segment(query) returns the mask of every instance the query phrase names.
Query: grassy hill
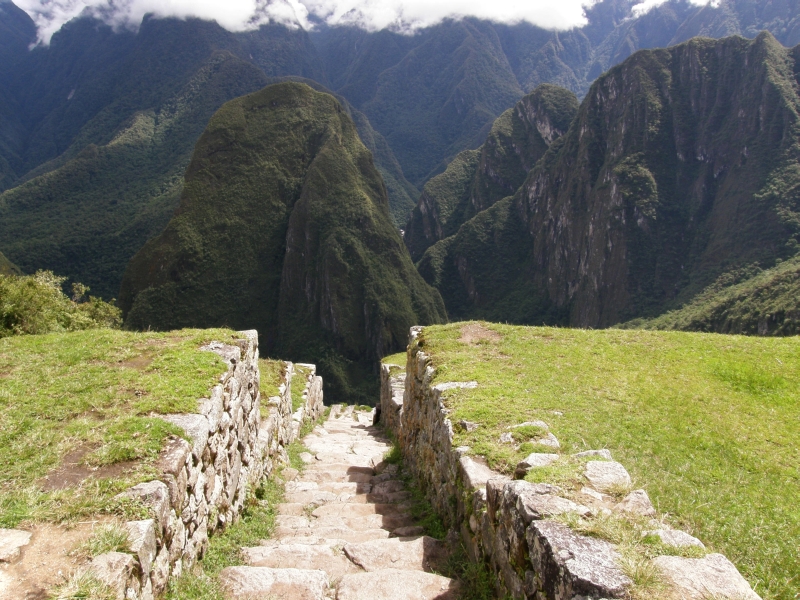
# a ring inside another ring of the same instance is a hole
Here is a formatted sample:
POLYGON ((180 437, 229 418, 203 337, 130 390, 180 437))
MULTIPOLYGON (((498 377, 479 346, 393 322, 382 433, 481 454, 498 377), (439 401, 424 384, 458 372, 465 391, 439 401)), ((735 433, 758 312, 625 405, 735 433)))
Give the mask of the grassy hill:
MULTIPOLYGON (((485 323, 457 323, 424 328, 421 345, 437 367, 433 382, 478 381, 477 389, 451 390, 444 400, 454 424, 463 419, 480 424, 474 432, 458 431, 453 445, 470 447, 472 453, 485 456, 493 467, 507 472, 532 449, 527 444, 519 448, 497 441, 511 426, 528 421, 544 420, 561 443, 561 455, 604 447, 631 472, 635 486, 645 488, 657 509, 674 525, 698 536, 713 550, 727 554, 765 600, 792 600, 798 592, 800 512, 796 499, 800 493, 798 427, 800 423, 800 338, 758 338, 694 333, 614 330, 596 331, 512 326, 485 323)), ((563 487, 573 490, 568 479, 563 487)))
POLYGON ((363 404, 374 402, 376 360, 404 344, 409 326, 419 322, 440 322, 446 317, 441 297, 419 277, 390 217, 385 187, 369 153, 360 140, 355 125, 333 96, 317 92, 305 84, 289 82, 269 86, 258 92, 227 103, 214 115, 195 149, 178 210, 161 236, 147 243, 128 265, 119 299, 129 328, 169 329, 188 326, 226 326, 256 328, 261 334, 264 353, 276 352, 287 359, 316 363, 326 381, 326 398, 363 404))

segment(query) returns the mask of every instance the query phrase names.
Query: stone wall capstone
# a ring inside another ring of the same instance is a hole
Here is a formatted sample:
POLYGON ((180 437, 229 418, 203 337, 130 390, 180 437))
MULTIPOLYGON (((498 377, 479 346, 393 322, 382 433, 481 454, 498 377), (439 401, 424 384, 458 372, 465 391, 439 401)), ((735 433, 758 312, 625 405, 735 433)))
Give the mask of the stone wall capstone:
MULTIPOLYGON (((570 512, 587 518, 610 510, 603 503, 602 478, 628 476, 621 464, 610 461, 608 449, 581 453, 597 460, 587 461, 586 507, 561 496, 563 492, 555 485, 535 484, 501 475, 471 456, 468 447, 453 447, 453 427, 443 397, 452 388, 477 388, 477 382, 453 382, 434 384, 435 366, 422 347, 422 327, 412 327, 404 374, 397 365, 383 365, 381 375, 381 422, 398 440, 405 468, 408 468, 447 527, 459 534, 472 561, 485 563, 496 576, 498 596, 544 600, 577 600, 627 598, 633 582, 623 570, 617 549, 609 542, 579 534, 551 517, 570 512), (403 398, 399 397, 399 383, 404 379, 403 398)), ((679 597, 698 599, 709 597, 756 600, 760 599, 726 557, 711 553, 702 558, 660 557, 653 562, 679 597)), ((631 511, 647 517, 656 514, 644 490, 636 490, 612 508, 616 511, 631 511)), ((668 529, 651 532, 665 540, 676 539, 702 547, 702 542, 683 532, 668 529)), ((559 455, 541 454, 524 459, 535 464, 537 458, 546 457, 543 465, 559 455)), ((534 466, 523 461, 518 467, 518 477, 534 466)), ((476 424, 464 422, 458 425, 467 428, 476 424)))
POLYGON ((150 509, 152 518, 127 523, 131 554, 115 552, 100 555, 92 560, 90 570, 115 591, 118 598, 128 600, 152 600, 165 590, 171 576, 175 578, 201 558, 208 545, 208 535, 238 519, 249 490, 254 489, 280 465, 288 462, 286 448, 295 438, 303 419, 317 419, 324 409, 321 378, 315 375, 315 365, 303 365, 302 396, 304 400, 298 422, 292 414, 292 381, 296 372, 293 363, 285 362, 278 395, 268 398, 262 415, 257 331, 240 331, 241 337, 234 345, 212 342, 200 350, 215 352, 225 360, 227 367, 208 397, 198 401, 198 413, 167 415, 162 418, 184 429, 187 438, 173 436, 167 442, 156 465, 162 475, 158 479, 137 485, 124 492, 124 496, 137 499, 150 509))

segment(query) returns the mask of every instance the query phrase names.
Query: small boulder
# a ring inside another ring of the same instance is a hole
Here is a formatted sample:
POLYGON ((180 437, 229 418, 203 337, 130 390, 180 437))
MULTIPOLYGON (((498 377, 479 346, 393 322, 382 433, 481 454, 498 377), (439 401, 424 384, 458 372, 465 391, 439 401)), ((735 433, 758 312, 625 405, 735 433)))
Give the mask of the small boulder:
POLYGON ((479 427, 478 423, 473 422, 462 419, 457 423, 462 431, 469 432, 475 431, 479 427))
POLYGON ((583 451, 575 454, 574 456, 579 457, 598 456, 607 460, 612 460, 611 452, 607 449, 601 449, 599 450, 593 450, 583 451))
POLYGON ((0 563, 6 563, 14 561, 20 556, 22 547, 26 546, 30 541, 32 533, 27 531, 12 529, 0 529, 0 563))
POLYGON ((532 453, 523 460, 519 462, 515 470, 515 477, 518 479, 522 479, 531 469, 545 467, 558 460, 559 454, 532 453))
POLYGON ((584 475, 591 485, 600 491, 606 491, 615 487, 627 487, 632 484, 630 476, 626 470, 620 463, 611 461, 589 461, 586 465, 584 475))
POLYGON ((656 512, 645 490, 639 489, 631 492, 620 502, 613 509, 618 512, 624 512, 649 517, 654 516, 656 512))
POLYGON ((648 531, 643 532, 643 536, 657 536, 663 544, 675 547, 684 547, 695 546, 704 550, 704 544, 698 539, 683 531, 679 530, 658 529, 660 530, 648 531))
POLYGON ((684 558, 673 556, 660 556, 654 559, 654 563, 664 575, 667 581, 673 585, 681 597, 687 600, 703 600, 711 597, 721 600, 760 600, 760 598, 729 560, 721 554, 710 554, 700 559, 684 558))

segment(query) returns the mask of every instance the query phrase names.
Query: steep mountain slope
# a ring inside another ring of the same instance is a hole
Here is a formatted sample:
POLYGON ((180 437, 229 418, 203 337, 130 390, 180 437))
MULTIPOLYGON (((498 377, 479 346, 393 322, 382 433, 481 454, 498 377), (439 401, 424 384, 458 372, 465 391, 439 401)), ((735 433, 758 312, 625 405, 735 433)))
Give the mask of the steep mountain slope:
MULTIPOLYGON (((5 147, 15 167, 5 170, 17 186, 0 196, 0 244, 29 273, 44 267, 89 285, 95 294, 109 299, 117 295, 125 265, 140 247, 163 229, 178 202, 185 172, 194 145, 213 112, 226 101, 264 87, 271 77, 297 71, 323 79, 306 33, 268 25, 257 31, 233 34, 212 23, 199 20, 146 19, 138 33, 116 32, 92 19, 73 20, 53 37, 51 47, 30 50, 16 39, 36 33, 17 24, 20 11, 11 3, 0 4, 16 10, 6 27, 22 31, 16 37, 0 33, 19 65, 9 70, 11 83, 0 90, 0 120, 5 106, 16 122, 0 122, 0 179, 5 147), (13 102, 1 102, 4 93, 17 97, 13 102), (2 135, 11 140, 4 146, 2 135)), ((406 180, 390 148, 362 114, 358 114, 359 127, 387 181, 399 223, 403 222, 419 192, 406 180)))
POLYGON ((350 27, 323 28, 310 34, 321 55, 330 86, 367 115, 375 128, 386 137, 408 178, 418 187, 437 174, 462 150, 478 147, 493 120, 525 94, 546 82, 564 87, 583 97, 596 77, 641 49, 671 46, 699 35, 717 38, 737 34, 752 38, 765 28, 787 47, 798 43, 800 11, 798 0, 721 0, 717 6, 698 5, 685 0, 670 0, 644 13, 634 12, 643 0, 602 0, 586 9, 587 25, 566 31, 550 31, 525 23, 506 25, 470 19, 451 21, 407 35, 385 31, 370 33, 350 27))
POLYGON ((520 187, 529 171, 544 154, 552 142, 565 133, 578 108, 578 101, 572 91, 546 84, 539 87, 501 115, 493 124, 486 141, 479 150, 461 152, 448 166, 445 172, 433 178, 427 183, 406 227, 404 239, 413 259, 418 260, 427 248, 436 242, 455 233, 462 224, 477 213, 488 208, 503 197, 511 195, 520 187))
POLYGON ((456 235, 432 246, 418 265, 425 278, 441 290, 451 316, 472 314, 519 322, 561 322, 582 326, 606 326, 639 316, 654 315, 689 300, 724 272, 754 263, 769 264, 796 253, 800 231, 800 126, 798 84, 800 49, 786 50, 768 33, 752 41, 737 37, 716 41, 701 38, 666 50, 640 51, 593 84, 567 134, 553 144, 516 194, 465 223, 456 235))
MULTIPOLYGON (((106 143, 88 145, 61 165, 0 195, 0 239, 10 256, 27 271, 46 268, 84 282, 100 297, 116 297, 126 264, 146 240, 158 234, 165 226, 178 203, 184 171, 189 161, 193 144, 216 109, 226 101, 265 86, 266 78, 260 70, 225 51, 210 58, 178 92, 148 109, 135 111, 106 143)), ((86 128, 103 126, 93 119, 86 128)))
POLYGON ((147 243, 128 265, 119 298, 129 327, 159 329, 220 324, 259 329, 266 349, 291 358, 316 361, 326 378, 326 388, 340 400, 365 401, 372 390, 360 388, 378 358, 406 343, 408 327, 419 322, 439 322, 446 317, 442 300, 418 275, 390 218, 385 188, 370 154, 359 139, 353 122, 333 97, 299 83, 280 83, 225 104, 212 119, 196 146, 177 213, 161 236, 147 243))
POLYGON ((0 1, 0 190, 6 189, 13 183, 22 167, 19 153, 24 135, 24 127, 21 121, 20 108, 10 90, 9 80, 18 65, 26 56, 29 44, 35 40, 36 32, 35 25, 28 15, 11 2, 0 1))
POLYGON ((650 319, 636 319, 623 324, 622 328, 696 331, 732 334, 765 335, 797 335, 800 331, 800 258, 796 257, 766 270, 751 267, 727 273, 681 308, 650 319))

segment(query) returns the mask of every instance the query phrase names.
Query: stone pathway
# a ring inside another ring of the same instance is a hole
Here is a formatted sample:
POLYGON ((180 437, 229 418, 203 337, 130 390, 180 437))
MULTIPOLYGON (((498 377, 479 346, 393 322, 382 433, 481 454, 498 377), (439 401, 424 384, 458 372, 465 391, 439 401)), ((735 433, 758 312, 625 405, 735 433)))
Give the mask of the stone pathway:
POLYGON ((406 503, 410 495, 397 475, 397 466, 384 463, 382 459, 391 446, 380 429, 372 427, 372 413, 354 411, 352 406, 334 406, 328 420, 302 440, 309 451, 301 456, 307 466, 301 475, 286 468, 283 475, 293 479, 287 483, 285 502, 279 506, 275 535, 260 546, 243 549, 250 565, 224 569, 219 577, 228 596, 282 600, 430 600, 455 600, 458 596, 458 584, 454 580, 432 573, 447 556, 444 543, 421 534, 423 529, 415 525, 406 503))

